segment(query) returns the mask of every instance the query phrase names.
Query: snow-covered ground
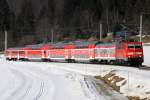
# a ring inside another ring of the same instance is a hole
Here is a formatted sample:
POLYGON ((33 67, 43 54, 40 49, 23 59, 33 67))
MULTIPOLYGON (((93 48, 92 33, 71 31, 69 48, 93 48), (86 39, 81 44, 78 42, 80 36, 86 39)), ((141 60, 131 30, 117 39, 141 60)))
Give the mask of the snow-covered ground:
MULTIPOLYGON (((92 80, 92 77, 86 76, 82 74, 80 74, 75 71, 74 72, 66 70, 59 68, 63 68, 63 66, 67 66, 69 67, 69 64, 65 63, 54 63, 34 62, 21 62, 17 61, 17 62, 10 61, 5 61, 3 56, 1 54, 0 61, 0 81, 1 79, 0 86, 0 100, 114 100, 113 97, 116 100, 127 100, 127 98, 109 88, 102 82, 101 83, 103 89, 101 89, 101 96, 95 87, 95 80, 92 80), (107 93, 103 92, 103 90, 107 91, 107 93)), ((70 65, 70 66, 75 67, 76 65, 75 63, 74 65, 70 65)))
POLYGON ((44 68, 44 64, 39 64, 39 66, 35 65, 32 63, 27 63, 29 64, 24 63, 4 62, 2 63, 1 61, 0 66, 0 81, 1 79, 0 86, 0 100, 91 100, 91 99, 86 97, 82 91, 82 89, 79 82, 71 77, 72 74, 71 74, 67 72, 54 70, 50 72, 45 66, 44 68))
MULTIPOLYGON (((50 62, 52 63, 36 62, 8 62, 4 60, 2 55, 0 62, 0 100, 32 100, 30 99, 38 100, 36 99, 43 100, 124 100, 128 99, 124 97, 117 93, 116 93, 107 86, 101 81, 97 82, 98 80, 95 81, 92 76, 99 76, 97 75, 103 76, 107 75, 109 73, 115 73, 115 75, 123 78, 125 79, 117 83, 117 85, 120 86, 120 91, 123 95, 128 96, 138 96, 141 98, 149 98, 150 100, 150 84, 149 86, 150 78, 150 70, 144 70, 132 67, 119 66, 105 65, 100 65, 96 64, 94 65, 90 64, 66 63, 58 63, 50 62), (95 87, 98 83, 102 85, 99 87, 95 87), (119 97, 114 99, 113 97, 119 97), (107 92, 104 91, 106 90, 107 92)), ((143 64, 149 66, 150 66, 150 46, 144 46, 144 52, 145 60, 143 64)), ((111 79, 112 77, 108 78, 111 79)))

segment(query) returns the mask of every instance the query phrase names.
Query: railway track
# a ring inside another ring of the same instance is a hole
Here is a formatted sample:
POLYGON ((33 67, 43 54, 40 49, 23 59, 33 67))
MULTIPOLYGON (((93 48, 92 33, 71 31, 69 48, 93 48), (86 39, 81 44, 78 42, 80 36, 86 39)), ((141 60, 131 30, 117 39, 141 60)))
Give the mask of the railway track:
MULTIPOLYGON (((150 66, 146 65, 138 66, 132 66, 128 65, 130 66, 126 65, 113 64, 99 63, 94 62, 96 63, 86 62, 73 62, 76 63, 84 64, 88 64, 92 65, 90 64, 99 65, 106 65, 119 66, 129 67, 138 68, 142 70, 150 70, 150 66)), ((70 64, 68 62, 64 61, 51 61, 51 63, 55 62, 62 63, 67 63, 70 64)), ((34 60, 30 60, 27 62, 43 62, 40 60, 36 60, 38 61, 34 60)), ((48 63, 46 60, 45 64, 47 62, 48 63)))
POLYGON ((148 70, 150 70, 150 66, 144 65, 143 65, 139 67, 139 69, 148 70))

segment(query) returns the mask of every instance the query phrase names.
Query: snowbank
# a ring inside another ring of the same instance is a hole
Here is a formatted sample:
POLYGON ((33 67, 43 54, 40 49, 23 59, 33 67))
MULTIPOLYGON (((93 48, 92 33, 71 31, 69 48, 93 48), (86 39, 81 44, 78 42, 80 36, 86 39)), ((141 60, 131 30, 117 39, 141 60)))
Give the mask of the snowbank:
MULTIPOLYGON (((72 72, 74 72, 85 75, 97 76, 101 76, 103 77, 108 74, 110 73, 114 73, 116 77, 117 76, 120 76, 118 77, 125 78, 121 81, 115 83, 119 86, 120 86, 120 91, 123 95, 128 96, 135 96, 135 97, 139 96, 141 98, 146 98, 150 99, 150 84, 149 86, 150 78, 150 71, 148 70, 142 70, 137 68, 131 67, 119 66, 105 65, 101 65, 83 64, 76 64, 56 63, 50 63, 50 66, 53 66, 55 68, 72 72)), ((110 79, 111 81, 111 76, 110 79)))
POLYGON ((112 70, 114 71, 110 70, 112 71, 105 71, 104 73, 102 72, 101 76, 103 77, 107 77, 107 81, 108 80, 110 80, 110 83, 113 83, 120 87, 119 91, 126 96, 140 97, 138 98, 143 99, 145 98, 150 99, 150 84, 149 86, 150 79, 150 75, 148 74, 150 71, 146 71, 136 70, 132 71, 134 70, 123 71, 125 70, 112 70), (123 79, 119 81, 115 79, 118 77, 120 77, 117 79, 121 78, 120 79, 122 78, 123 79), (107 76, 109 75, 113 75, 108 77, 107 76))
POLYGON ((145 65, 150 66, 150 46, 144 46, 143 50, 144 48, 144 61, 143 65, 145 65))

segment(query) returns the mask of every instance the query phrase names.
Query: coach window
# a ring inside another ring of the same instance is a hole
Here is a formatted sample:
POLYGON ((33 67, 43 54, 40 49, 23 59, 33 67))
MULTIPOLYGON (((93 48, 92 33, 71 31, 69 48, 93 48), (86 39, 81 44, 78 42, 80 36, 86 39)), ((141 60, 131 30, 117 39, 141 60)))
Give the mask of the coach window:
POLYGON ((24 54, 24 51, 20 51, 19 54, 24 54))
POLYGON ((138 44, 140 45, 135 45, 135 48, 140 48, 141 50, 142 46, 143 45, 138 44))
POLYGON ((128 44, 128 48, 135 48, 134 44, 128 44))

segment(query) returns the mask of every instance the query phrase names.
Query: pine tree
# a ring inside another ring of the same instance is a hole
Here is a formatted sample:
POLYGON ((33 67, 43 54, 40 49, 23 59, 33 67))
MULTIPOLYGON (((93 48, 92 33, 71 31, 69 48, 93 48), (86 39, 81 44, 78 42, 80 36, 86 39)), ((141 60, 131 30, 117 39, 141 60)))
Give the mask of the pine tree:
POLYGON ((10 27, 10 10, 8 4, 6 0, 0 0, 0 30, 8 30, 10 27))
POLYGON ((27 33, 31 34, 29 33, 34 33, 34 15, 31 1, 29 0, 25 0, 22 7, 22 11, 21 12, 17 18, 17 23, 16 21, 17 25, 17 30, 18 32, 22 32, 25 33, 25 31, 27 35, 27 33))

